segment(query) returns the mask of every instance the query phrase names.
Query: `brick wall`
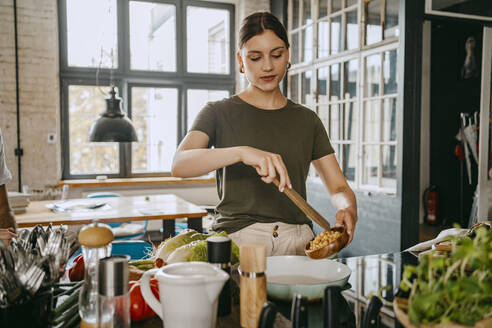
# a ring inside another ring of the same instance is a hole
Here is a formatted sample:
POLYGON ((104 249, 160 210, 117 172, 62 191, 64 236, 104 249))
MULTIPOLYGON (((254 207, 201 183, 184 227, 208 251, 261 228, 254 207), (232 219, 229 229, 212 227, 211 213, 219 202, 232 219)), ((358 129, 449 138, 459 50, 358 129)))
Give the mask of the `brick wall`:
MULTIPOLYGON (((60 124, 58 64, 58 35, 57 2, 53 0, 17 0, 19 73, 21 146, 25 152, 22 158, 22 183, 35 188, 56 184, 61 175, 60 136, 60 124), (56 133, 56 144, 47 144, 48 133, 56 133)), ((13 0, 0 0, 0 128, 4 137, 7 160, 7 164, 13 175, 13 180, 7 184, 9 190, 17 190, 17 159, 14 155, 14 150, 17 146, 17 137, 15 83, 15 54, 13 4, 13 0)))
MULTIPOLYGON (((342 257, 395 252, 400 251, 400 214, 401 208, 399 198, 394 195, 387 195, 379 193, 370 193, 355 191, 358 208, 358 221, 356 228, 354 239, 350 245, 340 253, 342 257)), ((325 187, 319 179, 309 178, 307 185, 307 198, 309 203, 324 217, 332 224, 334 224, 336 211, 332 205, 325 187)), ((315 226, 315 233, 321 232, 321 228, 315 226)))

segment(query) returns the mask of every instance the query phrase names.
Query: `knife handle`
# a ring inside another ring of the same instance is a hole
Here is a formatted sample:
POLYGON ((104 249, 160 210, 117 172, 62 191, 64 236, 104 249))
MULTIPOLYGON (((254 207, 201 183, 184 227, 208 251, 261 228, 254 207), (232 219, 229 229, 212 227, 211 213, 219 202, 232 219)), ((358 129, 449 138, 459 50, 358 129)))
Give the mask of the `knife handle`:
POLYGON ((265 302, 263 306, 260 316, 258 324, 258 328, 273 328, 274 322, 278 311, 277 310, 276 306, 271 302, 265 302))
POLYGON ((375 328, 379 326, 379 313, 382 306, 383 305, 380 299, 376 296, 372 296, 372 297, 369 302, 364 315, 363 321, 362 328, 375 328))
POLYGON ((302 296, 301 294, 295 294, 292 301, 291 316, 292 328, 308 328, 308 310, 307 306, 308 306, 307 298, 302 296))

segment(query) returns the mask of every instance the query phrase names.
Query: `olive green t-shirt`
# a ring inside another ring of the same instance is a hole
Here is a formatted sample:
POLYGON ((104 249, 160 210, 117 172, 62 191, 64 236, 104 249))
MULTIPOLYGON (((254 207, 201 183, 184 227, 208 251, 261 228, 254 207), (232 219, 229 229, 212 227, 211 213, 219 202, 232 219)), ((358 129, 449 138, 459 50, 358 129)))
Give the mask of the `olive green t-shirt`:
MULTIPOLYGON (((274 110, 260 109, 246 102, 236 95, 219 101, 208 103, 199 113, 190 130, 197 130, 205 133, 210 137, 209 147, 221 148, 239 146, 249 146, 266 151, 280 154, 286 166, 293 187, 302 197, 306 198, 306 180, 311 161, 318 159, 334 152, 322 122, 313 111, 289 100, 284 107, 274 110)), ((264 183, 254 168, 242 163, 237 163, 217 170, 217 187, 220 201, 216 208, 218 216, 213 229, 232 233, 254 223, 271 223, 279 221, 290 224, 313 224, 273 183, 264 183)))

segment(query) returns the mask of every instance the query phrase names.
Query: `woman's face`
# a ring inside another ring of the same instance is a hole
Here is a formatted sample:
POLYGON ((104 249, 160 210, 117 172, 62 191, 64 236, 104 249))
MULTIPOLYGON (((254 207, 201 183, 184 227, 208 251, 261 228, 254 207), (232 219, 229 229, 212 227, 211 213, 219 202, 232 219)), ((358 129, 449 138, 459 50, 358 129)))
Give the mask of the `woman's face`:
POLYGON ((254 86, 264 91, 271 91, 277 88, 284 77, 289 60, 289 51, 286 47, 285 43, 271 30, 265 30, 262 34, 256 35, 247 41, 237 54, 237 58, 239 65, 244 67, 244 71, 249 82, 254 86))

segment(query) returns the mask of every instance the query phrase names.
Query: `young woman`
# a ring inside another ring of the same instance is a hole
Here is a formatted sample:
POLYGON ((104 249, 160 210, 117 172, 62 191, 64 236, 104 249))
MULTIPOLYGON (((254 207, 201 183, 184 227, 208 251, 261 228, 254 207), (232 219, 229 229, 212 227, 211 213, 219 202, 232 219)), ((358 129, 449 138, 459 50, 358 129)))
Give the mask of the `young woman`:
POLYGON ((183 177, 199 176, 217 169, 217 185, 220 201, 217 207, 218 217, 213 227, 216 231, 225 230, 238 246, 251 242, 262 243, 267 246, 267 255, 304 255, 304 246, 313 237, 312 222, 283 194, 284 188, 292 188, 306 198, 306 180, 310 164, 314 165, 329 193, 343 200, 337 204, 336 225, 345 225, 352 241, 357 217, 356 200, 339 167, 327 134, 320 120, 314 112, 287 99, 281 92, 279 86, 289 67, 289 43, 285 29, 275 16, 267 12, 257 12, 245 18, 240 30, 237 58, 241 73, 245 74, 249 84, 245 90, 229 98, 207 104, 200 112, 190 130, 179 146, 173 160, 172 176, 183 177), (272 181, 277 176, 280 181, 278 191, 272 181))

